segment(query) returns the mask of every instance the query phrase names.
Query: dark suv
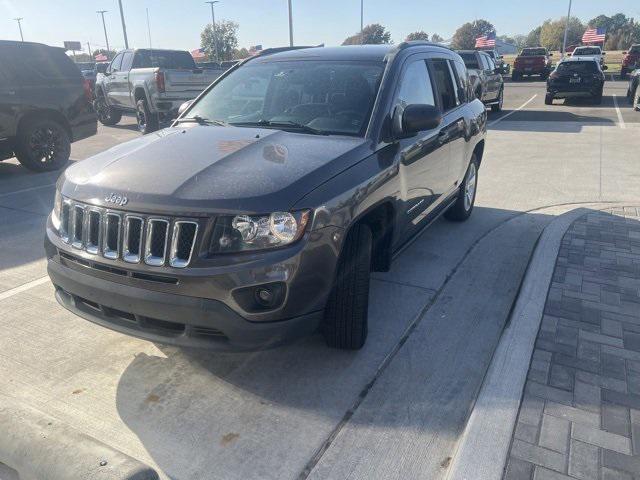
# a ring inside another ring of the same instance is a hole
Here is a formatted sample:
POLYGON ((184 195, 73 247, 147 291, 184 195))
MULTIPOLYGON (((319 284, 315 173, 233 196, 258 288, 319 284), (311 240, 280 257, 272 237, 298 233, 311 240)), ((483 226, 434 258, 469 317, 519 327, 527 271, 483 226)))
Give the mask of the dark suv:
POLYGON ((70 143, 95 134, 97 130, 97 120, 91 105, 91 91, 89 82, 85 80, 77 67, 62 49, 35 43, 7 41, 0 41, 0 160, 16 156, 22 165, 34 171, 47 171, 59 169, 67 163, 70 153, 70 143))
POLYGON ((459 222, 471 216, 485 141, 487 112, 470 90, 464 62, 454 51, 430 43, 410 42, 397 45, 267 50, 230 69, 190 105, 171 127, 119 146, 69 167, 59 179, 53 212, 48 219, 45 243, 49 273, 59 302, 69 310, 100 325, 157 342, 213 348, 253 349, 276 344, 321 328, 329 346, 350 349, 362 348, 366 338, 370 271, 388 271, 393 255, 440 215, 459 222))
POLYGON ((504 98, 504 81, 499 69, 495 64, 489 54, 483 51, 471 50, 462 50, 456 52, 461 56, 468 70, 472 90, 477 98, 478 98, 486 105, 490 106, 493 112, 498 112, 502 110, 504 98))

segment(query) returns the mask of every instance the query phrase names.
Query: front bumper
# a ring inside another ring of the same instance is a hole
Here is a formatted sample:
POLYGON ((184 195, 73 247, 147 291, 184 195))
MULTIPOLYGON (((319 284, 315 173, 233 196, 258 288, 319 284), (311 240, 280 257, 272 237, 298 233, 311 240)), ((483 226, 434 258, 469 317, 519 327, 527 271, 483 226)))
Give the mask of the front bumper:
POLYGON ((339 246, 330 244, 336 230, 330 227, 307 233, 308 237, 288 250, 265 252, 260 260, 255 257, 236 264, 231 258, 223 264, 205 268, 188 268, 152 267, 142 264, 135 265, 105 258, 72 248, 58 237, 49 220, 45 240, 49 274, 56 289, 56 298, 61 305, 87 320, 121 332, 160 343, 220 350, 253 350, 273 346, 316 331, 332 284, 339 246), (247 307, 237 293, 261 286, 275 284, 285 287, 280 302, 272 308, 257 311, 247 307), (173 279, 162 283, 161 279, 173 279))

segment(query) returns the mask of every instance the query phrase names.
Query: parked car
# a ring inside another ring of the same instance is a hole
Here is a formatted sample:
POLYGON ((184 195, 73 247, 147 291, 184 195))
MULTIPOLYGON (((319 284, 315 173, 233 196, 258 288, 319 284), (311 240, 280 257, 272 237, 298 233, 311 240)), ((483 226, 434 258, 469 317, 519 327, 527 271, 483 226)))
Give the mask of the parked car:
POLYGON ((69 159, 71 143, 95 134, 97 130, 97 121, 90 102, 90 90, 88 84, 72 61, 65 53, 64 49, 36 43, 0 40, 0 127, 0 161, 16 156, 20 163, 27 168, 38 172, 56 170, 64 166, 69 159))
POLYGON ((514 64, 512 71, 512 80, 517 81, 521 79, 525 76, 539 75, 545 81, 552 70, 551 57, 553 54, 548 52, 546 48, 537 47, 531 48, 524 48, 516 58, 514 64))
POLYGON ((635 44, 627 51, 623 52, 623 57, 621 69, 621 77, 624 79, 628 73, 632 71, 636 68, 640 68, 640 44, 635 44))
POLYGON ((547 85, 547 91, 544 104, 551 105, 554 99, 560 98, 591 97, 595 103, 601 103, 602 99, 605 77, 603 70, 608 67, 601 67, 597 60, 593 58, 572 56, 566 58, 559 62, 555 69, 548 78, 547 85))
POLYGON ((136 114, 139 131, 145 134, 158 130, 160 122, 175 118, 179 106, 184 102, 194 98, 220 75, 214 71, 198 69, 192 57, 187 51, 151 49, 139 49, 135 50, 124 50, 116 55, 103 75, 97 76, 95 90, 95 107, 99 121, 105 125, 114 125, 119 122, 123 113, 130 112, 136 114))
POLYGON ((469 50, 456 51, 462 58, 469 73, 472 89, 476 97, 480 99, 485 105, 491 106, 492 111, 496 112, 502 110, 504 94, 504 82, 499 69, 494 63, 492 58, 485 51, 469 50))
POLYGON ((630 74, 627 95, 628 100, 636 111, 640 111, 640 67, 630 74))
POLYGON ((504 57, 498 53, 496 49, 482 49, 481 51, 485 52, 491 57, 495 64, 501 74, 506 75, 510 73, 511 68, 509 64, 504 61, 504 57))
POLYGON ((597 46, 580 46, 575 48, 571 55, 572 56, 586 58, 591 58, 598 62, 602 66, 604 66, 604 57, 606 53, 602 51, 601 47, 597 46))
POLYGON ((54 209, 48 220, 45 241, 49 271, 58 301, 67 309, 97 324, 157 342, 212 348, 256 349, 271 345, 322 329, 328 346, 358 350, 366 340, 370 271, 387 271, 394 254, 441 215, 458 222, 471 216, 485 144, 487 113, 482 103, 470 94, 466 69, 460 57, 448 48, 425 42, 407 42, 396 46, 378 45, 266 50, 229 70, 184 111, 171 127, 104 152, 68 168, 58 182, 54 209))

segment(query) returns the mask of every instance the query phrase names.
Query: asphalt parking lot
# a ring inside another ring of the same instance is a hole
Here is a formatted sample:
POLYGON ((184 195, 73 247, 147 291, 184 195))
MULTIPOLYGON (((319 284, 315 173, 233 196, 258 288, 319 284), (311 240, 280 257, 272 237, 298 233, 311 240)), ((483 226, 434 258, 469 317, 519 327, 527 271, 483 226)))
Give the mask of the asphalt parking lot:
MULTIPOLYGON (((179 479, 322 478, 443 478, 509 312, 539 233, 566 204, 640 201, 640 113, 632 111, 626 100, 626 82, 608 80, 602 105, 557 101, 551 106, 544 106, 545 82, 506 83, 504 112, 490 115, 488 142, 480 174, 476 209, 470 221, 458 225, 440 219, 397 258, 390 273, 375 274, 371 292, 370 337, 364 349, 358 352, 328 350, 319 335, 285 347, 257 353, 221 354, 180 350, 128 337, 86 322, 58 306, 48 279, 42 245, 45 219, 52 206, 56 174, 31 174, 13 160, 0 163, 0 326, 5 330, 0 340, 0 393, 16 398, 156 468, 163 478, 179 479)), ((115 127, 99 127, 98 135, 73 145, 73 162, 138 136, 132 118, 115 127)))

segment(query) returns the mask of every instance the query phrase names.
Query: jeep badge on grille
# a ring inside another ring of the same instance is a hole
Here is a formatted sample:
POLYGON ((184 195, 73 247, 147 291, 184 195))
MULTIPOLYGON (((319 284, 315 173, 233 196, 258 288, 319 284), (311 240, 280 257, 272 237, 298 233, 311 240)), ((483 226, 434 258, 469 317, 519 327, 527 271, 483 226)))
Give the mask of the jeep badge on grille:
POLYGON ((119 206, 123 206, 127 204, 128 200, 127 196, 117 194, 112 192, 105 197, 105 202, 108 203, 114 204, 119 206))

